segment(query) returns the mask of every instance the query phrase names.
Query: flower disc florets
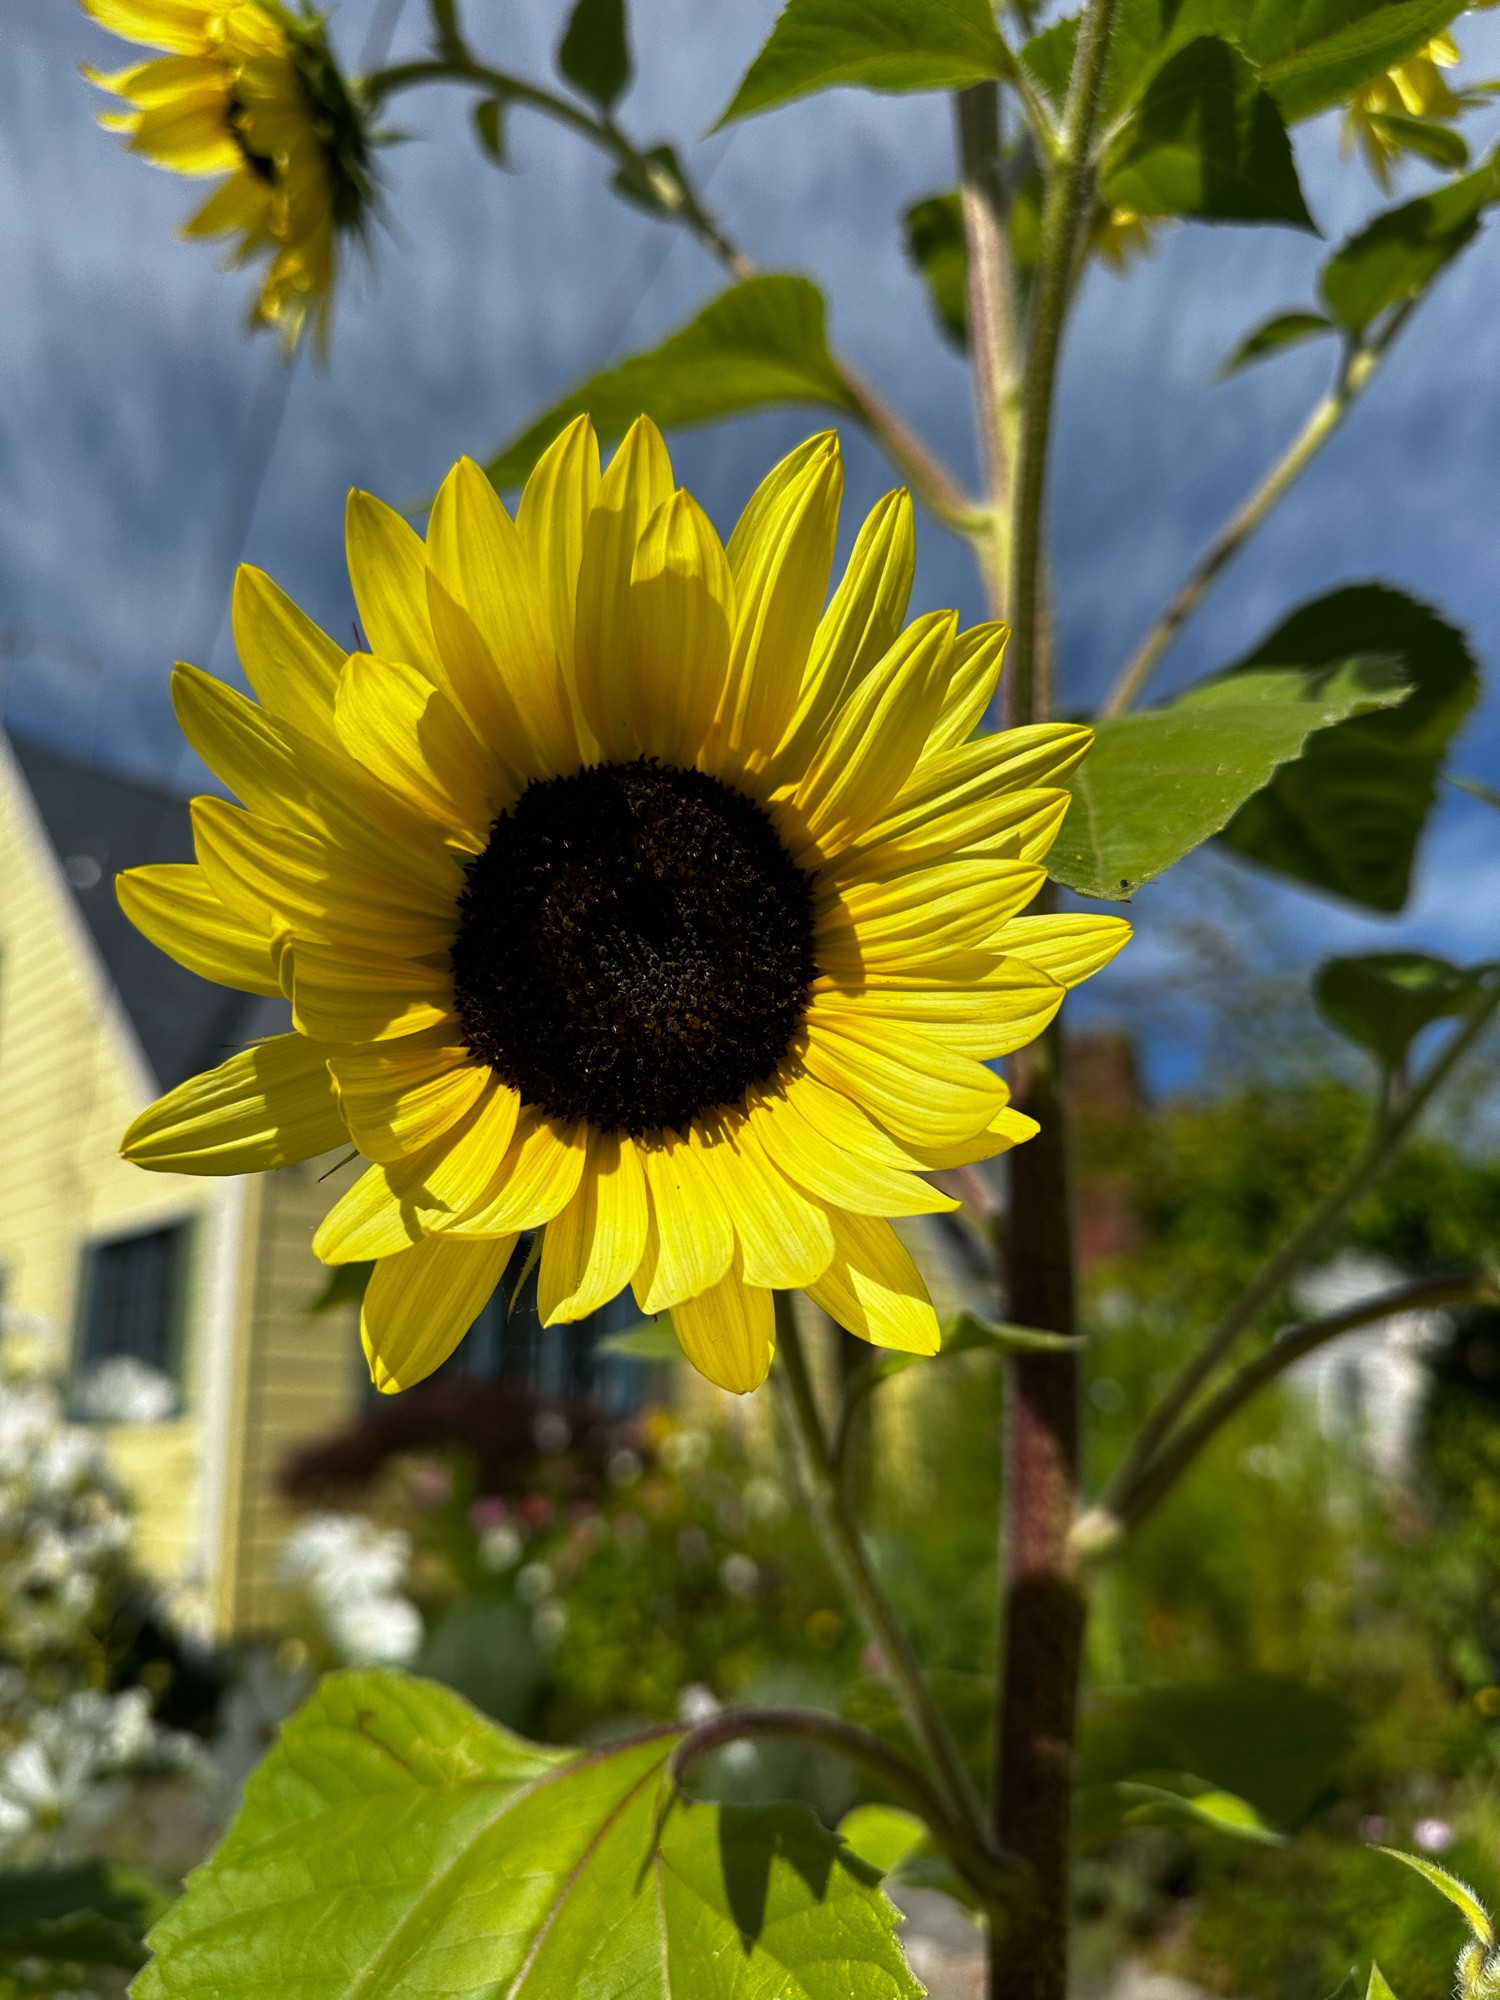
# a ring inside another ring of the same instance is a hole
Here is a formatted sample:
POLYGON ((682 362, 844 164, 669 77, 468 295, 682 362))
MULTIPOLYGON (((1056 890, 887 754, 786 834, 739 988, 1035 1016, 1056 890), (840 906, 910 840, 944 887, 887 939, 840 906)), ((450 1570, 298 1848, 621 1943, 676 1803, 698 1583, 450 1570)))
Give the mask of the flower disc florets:
POLYGON ((750 1084, 772 1078, 799 1030, 814 972, 811 882, 786 853, 767 815, 745 795, 709 775, 643 758, 533 784, 494 825, 485 851, 470 868, 452 957, 457 1008, 471 1052, 557 1118, 630 1134, 686 1129, 699 1114, 738 1101, 750 1084))

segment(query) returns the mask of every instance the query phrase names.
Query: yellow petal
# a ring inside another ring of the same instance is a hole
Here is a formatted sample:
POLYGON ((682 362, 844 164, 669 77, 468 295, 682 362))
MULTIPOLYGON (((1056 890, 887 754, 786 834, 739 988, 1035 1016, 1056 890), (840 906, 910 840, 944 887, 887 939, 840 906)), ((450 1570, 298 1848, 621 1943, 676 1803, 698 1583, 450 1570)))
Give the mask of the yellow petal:
POLYGON ((411 1192, 411 1175, 405 1168, 395 1169, 379 1163, 368 1168, 332 1206, 313 1236, 312 1249, 324 1263, 339 1264, 385 1257, 399 1252, 422 1239, 422 1214, 411 1192))
POLYGON ((425 548, 410 524, 374 496, 357 490, 350 492, 346 517, 346 544, 349 573, 368 649, 383 657, 404 661, 441 685, 442 677, 428 613, 425 548))
POLYGON ((671 1312, 673 1326, 687 1359, 708 1380, 731 1393, 745 1394, 760 1386, 769 1373, 775 1345, 774 1301, 772 1292, 751 1287, 733 1270, 708 1290, 676 1304, 671 1312))
POLYGON ((955 643, 952 673, 939 720, 929 734, 925 756, 961 746, 979 724, 988 709, 998 684, 1010 627, 1002 622, 983 624, 958 635, 955 643))
POLYGON ((651 1202, 651 1218, 641 1262, 633 1280, 636 1299, 643 1313, 653 1314, 715 1286, 729 1268, 734 1250, 734 1232, 728 1213, 704 1165, 701 1140, 691 1134, 655 1137, 637 1142, 651 1202))
POLYGON ((408 955, 443 952, 450 946, 456 920, 455 906, 335 847, 246 813, 216 798, 195 798, 191 808, 198 856, 213 886, 232 909, 244 910, 252 919, 271 919, 315 940, 408 955))
POLYGON ((337 1104, 327 1066, 327 1049, 290 1033, 242 1050, 216 1069, 189 1079, 153 1104, 133 1122, 120 1145, 123 1157, 151 1170, 200 1175, 228 1175, 255 1172, 315 1157, 347 1142, 348 1135, 337 1104))
POLYGON ((187 102, 153 106, 139 114, 129 149, 147 156, 168 169, 189 175, 203 175, 233 172, 242 165, 242 151, 228 123, 225 104, 221 99, 203 103, 187 102))
POLYGON ((631 727, 630 702, 629 592, 636 548, 648 520, 674 493, 672 470, 661 434, 647 417, 633 423, 606 470, 584 536, 577 591, 574 645, 574 681, 580 709, 606 760, 627 761, 640 752, 631 727))
POLYGON ((477 1319, 505 1271, 517 1239, 510 1237, 463 1244, 432 1237, 404 1251, 378 1260, 361 1310, 361 1339, 375 1387, 384 1395, 399 1392, 426 1378, 448 1358, 477 1319))
POLYGON ((644 1175, 634 1143, 626 1134, 594 1133, 590 1139, 588 1160, 579 1188, 566 1208, 547 1225, 538 1280, 538 1309, 544 1325, 582 1318, 607 1303, 621 1291, 639 1265, 645 1247, 648 1207, 644 1175))
POLYGON ((1058 788, 992 793, 977 785, 965 802, 917 821, 890 839, 867 846, 863 837, 824 869, 822 878, 831 884, 885 880, 944 859, 985 857, 1028 862, 1038 862, 1050 849, 1071 803, 1071 794, 1058 788))
POLYGON ((843 477, 837 439, 830 432, 822 447, 764 510, 735 573, 736 617, 724 703, 713 740, 713 767, 736 773, 766 765, 782 741, 795 712, 813 639, 824 606, 833 557, 843 477))
POLYGON ((107 76, 88 68, 83 73, 98 86, 126 98, 141 107, 193 96, 201 103, 216 103, 222 108, 228 99, 228 81, 224 63, 214 54, 185 53, 156 59, 107 76))
POLYGON ((982 858, 958 860, 912 870, 881 882, 854 882, 820 898, 815 929, 817 959, 820 967, 842 983, 858 983, 867 972, 907 970, 979 944, 1034 898, 1046 875, 1041 868, 1022 863, 982 858))
POLYGON ((1110 962, 1132 936, 1132 927, 1123 918, 1069 913, 1055 916, 1018 917, 1009 922, 988 941, 990 947, 1048 973, 1066 987, 1076 986, 1110 962))
POLYGON ((799 778, 848 694, 886 654, 900 635, 914 576, 915 538, 910 495, 903 488, 884 497, 865 520, 840 583, 816 630, 795 714, 773 765, 777 781, 799 778))
POLYGON ((748 1093, 748 1118, 770 1161, 791 1181, 825 1203, 863 1213, 882 1215, 949 1212, 959 1204, 920 1178, 912 1155, 897 1147, 849 1097, 804 1077, 785 1090, 748 1093))
POLYGON ((455 1217, 474 1208, 494 1182, 514 1138, 521 1107, 520 1093, 491 1072, 479 1101, 447 1135, 422 1173, 421 1192, 436 1211, 455 1217))
POLYGON ((728 673, 734 590, 724 552, 711 522, 689 493, 681 490, 654 512, 637 547, 628 596, 630 712, 634 738, 646 755, 691 768, 712 727, 728 673))
POLYGON ((729 541, 727 553, 732 573, 738 579, 747 567, 792 490, 804 480, 810 469, 837 448, 836 432, 829 430, 810 436, 779 461, 758 484, 742 512, 729 541))
POLYGON ((581 759, 568 696, 552 640, 543 599, 536 586, 524 545, 498 494, 475 461, 464 457, 454 466, 435 497, 427 532, 427 562, 449 595, 467 611, 531 743, 540 775, 552 776, 576 769, 581 759))
POLYGON ((880 976, 867 983, 857 993, 820 980, 810 997, 809 1019, 832 1004, 846 1014, 869 1017, 876 1034, 881 1018, 905 1021, 940 1041, 945 1047, 986 1062, 1029 1044, 1050 1022, 1066 996, 1063 984, 1039 969, 1012 957, 972 984, 948 984, 916 977, 880 976))
POLYGON ((920 817, 951 808, 974 795, 974 786, 982 784, 991 794, 1059 784, 1084 756, 1094 736, 1085 724, 1050 723, 1018 727, 922 757, 894 802, 889 817, 872 825, 864 837, 865 842, 887 839, 920 817))
POLYGON ((502 773, 513 775, 513 789, 519 791, 526 781, 548 776, 535 743, 472 617, 432 569, 427 574, 428 603, 440 664, 438 682, 502 773))
POLYGON ((473 1206, 438 1224, 447 1235, 489 1236, 538 1227, 560 1213, 574 1197, 584 1170, 588 1131, 581 1124, 564 1125, 533 1106, 522 1106, 508 1152, 473 1206))
POLYGON ((335 947, 302 939, 294 952, 293 1013, 298 1030, 314 1039, 340 1044, 383 1041, 449 1025, 454 1038, 458 1035, 450 973, 418 961, 335 947))
POLYGON ((210 23, 218 10, 198 0, 83 0, 86 12, 103 27, 125 39, 142 44, 190 53, 211 48, 210 23))
POLYGON ((236 574, 232 605, 233 634, 239 658, 252 688, 268 712, 310 736, 325 732, 332 722, 335 698, 345 653, 262 571, 242 564, 236 574))
POLYGON ((835 852, 890 809, 913 767, 940 708, 951 662, 956 614, 937 611, 913 622, 877 667, 867 674, 839 713, 792 798, 790 818, 823 853, 835 852))
POLYGON ((968 1141, 922 1149, 924 1164, 934 1170, 962 1166, 989 1159, 1035 1136, 1040 1129, 1037 1121, 1007 1105, 997 1113, 984 1130, 968 1141))
POLYGON ((576 601, 585 530, 598 496, 601 479, 598 442, 587 414, 577 417, 546 450, 526 482, 515 521, 530 563, 535 583, 547 609, 554 646, 565 673, 572 676, 576 601))
POLYGON ((783 1175, 767 1156, 748 1117, 732 1115, 716 1121, 707 1132, 702 1157, 733 1224, 739 1246, 744 1282, 773 1290, 803 1287, 826 1268, 834 1249, 826 1212, 783 1175))
POLYGON ((947 1145, 970 1136, 984 1127, 1006 1099, 1005 1085, 976 1061, 954 1053, 906 1023, 883 1021, 876 1027, 850 1010, 841 1015, 823 1009, 808 1021, 806 1064, 812 1075, 854 1099, 900 1140, 919 1146, 947 1145))
POLYGON ((873 1218, 835 1213, 830 1217, 836 1241, 835 1257, 823 1277, 807 1288, 809 1296, 845 1329, 874 1344, 920 1355, 936 1354, 942 1342, 938 1322, 921 1275, 890 1224, 873 1218))
POLYGON ((513 800, 513 789, 446 694, 412 666, 354 653, 345 663, 336 700, 337 736, 350 756, 430 818, 438 820, 469 852, 481 853, 496 813, 513 800))
POLYGON ((137 929, 178 962, 213 982, 258 994, 279 996, 281 991, 268 931, 256 929, 223 903, 200 867, 190 864, 152 864, 127 871, 116 876, 116 891, 121 907, 137 929))
POLYGON ((382 1042, 333 1055, 330 1064, 344 1118, 362 1154, 376 1162, 391 1163, 407 1159, 435 1143, 474 1106, 488 1081, 488 1074, 463 1046, 429 1046, 426 1035, 382 1042))

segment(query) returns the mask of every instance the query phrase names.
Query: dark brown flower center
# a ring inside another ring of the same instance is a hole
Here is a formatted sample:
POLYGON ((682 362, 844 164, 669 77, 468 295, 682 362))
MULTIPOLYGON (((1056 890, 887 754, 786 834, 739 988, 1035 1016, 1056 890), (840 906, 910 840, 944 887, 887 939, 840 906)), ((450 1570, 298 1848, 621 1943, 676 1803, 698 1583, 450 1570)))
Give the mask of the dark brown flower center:
POLYGON ((466 1045, 531 1102, 558 1117, 630 1134, 683 1129, 702 1113, 737 1102, 748 1085, 773 1077, 799 1031, 814 971, 811 879, 790 859, 766 813, 747 797, 711 776, 642 759, 533 784, 492 827, 487 848, 470 867, 451 961, 466 1045))

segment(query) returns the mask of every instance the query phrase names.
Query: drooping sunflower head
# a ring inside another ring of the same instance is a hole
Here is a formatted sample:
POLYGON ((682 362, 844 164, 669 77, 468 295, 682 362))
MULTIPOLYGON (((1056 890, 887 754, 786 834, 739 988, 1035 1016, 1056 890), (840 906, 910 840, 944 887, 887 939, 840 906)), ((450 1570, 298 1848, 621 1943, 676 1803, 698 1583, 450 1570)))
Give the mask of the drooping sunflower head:
POLYGON ((240 572, 235 637, 259 706, 189 667, 173 686, 186 735, 244 805, 195 800, 196 866, 140 868, 120 878, 121 903, 148 936, 205 977, 292 1000, 294 1032, 244 1051, 146 1110, 125 1137, 126 1156, 157 1170, 238 1174, 352 1146, 369 1164, 333 1205, 313 1244, 327 1262, 376 1259, 361 1325, 374 1380, 386 1391, 420 1380, 450 1354, 493 1290, 523 1233, 540 1232, 538 1303, 545 1324, 585 1317, 630 1285, 643 1312, 669 1311, 685 1351, 710 1380, 743 1391, 763 1379, 773 1351, 773 1292, 799 1286, 851 1331, 884 1345, 931 1353, 939 1330, 924 1284, 891 1220, 953 1208, 930 1175, 994 1154, 1032 1133, 991 1064, 1045 1027, 1070 985, 1107 962, 1129 933, 1116 917, 1024 916, 1068 800, 1060 782, 1090 740, 1072 723, 975 735, 994 695, 1006 630, 934 612, 905 623, 914 557, 910 499, 893 492, 872 511, 826 606, 842 479, 836 440, 815 437, 771 471, 726 545, 674 476, 659 433, 641 419, 602 476, 592 428, 580 418, 538 463, 513 522, 477 465, 459 464, 436 497, 425 540, 373 497, 351 496, 347 553, 366 649, 347 655, 255 570, 240 572))
POLYGON ((312 319, 326 347, 342 242, 365 234, 374 198, 370 140, 361 108, 336 65, 321 16, 291 13, 273 0, 82 0, 87 11, 112 32, 168 53, 110 75, 87 70, 90 79, 132 107, 100 118, 105 127, 130 134, 131 149, 176 172, 192 176, 228 176, 184 227, 185 235, 231 238, 230 262, 264 261, 268 267, 251 314, 252 322, 277 328, 290 346, 312 319))
POLYGON ((1409 121, 1449 122, 1477 100, 1465 92, 1455 92, 1442 73, 1460 63, 1460 53, 1450 33, 1444 31, 1403 63, 1369 81, 1355 92, 1346 110, 1341 141, 1345 154, 1356 144, 1381 189, 1389 191, 1393 167, 1405 156, 1422 151, 1420 128, 1409 121))

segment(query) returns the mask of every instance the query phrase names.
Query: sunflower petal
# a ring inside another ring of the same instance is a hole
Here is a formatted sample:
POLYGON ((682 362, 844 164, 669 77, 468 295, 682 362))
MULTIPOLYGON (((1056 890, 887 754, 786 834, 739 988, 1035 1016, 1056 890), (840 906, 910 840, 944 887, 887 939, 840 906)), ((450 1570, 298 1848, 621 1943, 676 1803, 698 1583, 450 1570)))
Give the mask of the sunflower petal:
POLYGON ((643 1313, 654 1314, 717 1284, 729 1268, 734 1252, 734 1233, 729 1214, 704 1165, 701 1147, 688 1138, 672 1135, 637 1142, 651 1202, 651 1218, 641 1262, 633 1278, 636 1299, 643 1313))
POLYGON ((293 1019, 299 1031, 315 1039, 337 1044, 376 1042, 448 1026, 453 1037, 459 1032, 454 1010, 451 974, 424 963, 301 940, 295 948, 293 976, 293 1019))
POLYGON ((737 1394, 746 1394, 763 1384, 769 1372, 775 1346, 774 1298, 770 1291, 749 1286, 735 1270, 710 1288, 678 1303, 671 1310, 672 1324, 686 1356, 699 1373, 719 1387, 737 1394))
POLYGON ((216 1069, 191 1078, 155 1102, 132 1123, 120 1145, 124 1157, 150 1170, 199 1175, 232 1175, 263 1170, 312 1158, 349 1141, 327 1067, 328 1049, 290 1033, 240 1051, 216 1069))
POLYGON ((124 39, 141 44, 187 52, 199 52, 213 47, 209 28, 216 10, 200 0, 84 0, 85 11, 100 25, 124 39))
POLYGON ((596 1132, 590 1137, 589 1156, 581 1184, 567 1207, 546 1226, 538 1284, 538 1309, 544 1325, 582 1318, 614 1298, 630 1280, 644 1252, 648 1220, 648 1205, 644 1175, 634 1143, 628 1136, 596 1132))
POLYGON ((743 509, 725 551, 733 574, 738 580, 769 531, 771 523, 785 504, 788 495, 804 481, 811 468, 837 446, 836 433, 831 429, 813 435, 792 449, 762 478, 743 509))
POLYGON ((857 841, 822 872, 829 882, 878 881, 945 859, 986 857, 1032 862, 1040 861, 1050 849, 1070 805, 1072 795, 1058 788, 993 793, 978 785, 964 802, 910 823, 905 831, 872 846, 857 841))
POLYGON ((404 661, 441 685, 442 677, 428 611, 425 550, 422 540, 406 520, 371 494, 355 490, 349 494, 346 517, 346 550, 350 579, 369 650, 385 658, 404 661))
POLYGON ((463 458, 452 468, 435 498, 427 533, 428 563, 450 597, 467 611, 532 746, 537 770, 544 778, 576 769, 580 754, 569 699, 553 644, 545 609, 521 537, 493 486, 473 459, 463 458))
POLYGON ((735 590, 725 556, 711 522, 688 493, 679 490, 653 514, 636 549, 628 596, 630 713, 634 737, 645 754, 679 766, 692 767, 713 725, 728 671, 735 590))
POLYGON ((825 1269, 833 1254, 833 1240, 825 1211, 788 1180, 765 1154, 750 1120, 733 1115, 718 1122, 706 1132, 702 1158, 732 1221, 738 1241, 745 1283, 774 1290, 803 1287, 825 1269))
POLYGON ((659 430, 643 416, 631 426, 603 477, 596 504, 585 529, 577 590, 574 647, 574 677, 579 707, 606 760, 627 761, 639 753, 630 724, 630 584, 637 546, 648 520, 674 493, 673 471, 659 430))
POLYGON ((1007 1105, 997 1113, 984 1130, 968 1141, 923 1149, 924 1165, 934 1170, 963 1166, 989 1159, 1035 1137, 1041 1128, 1037 1121, 1007 1105))
POLYGON ((564 1125, 533 1106, 522 1106, 508 1150, 483 1191, 469 1208, 432 1225, 453 1236, 491 1236, 541 1226, 565 1209, 576 1192, 584 1170, 589 1132, 582 1124, 564 1125))
POLYGON ((379 1164, 370 1166, 331 1207, 313 1236, 312 1249, 324 1263, 339 1264, 381 1258, 398 1253, 422 1239, 422 1216, 411 1194, 410 1176, 379 1164))
POLYGON ((501 807, 511 802, 512 789, 447 695, 413 667, 356 652, 344 665, 337 698, 336 719, 337 734, 347 753, 416 808, 439 821, 471 852, 481 852, 490 826, 501 807))
POLYGON ((472 1326, 504 1274, 517 1239, 510 1237, 461 1244, 434 1237, 377 1261, 361 1310, 361 1339, 375 1387, 383 1394, 399 1393, 426 1378, 448 1358, 472 1326))
POLYGON ((601 478, 598 442, 588 415, 576 418, 547 449, 526 482, 515 521, 539 591, 546 605, 554 647, 566 674, 572 672, 577 591, 586 526, 598 498, 601 478))
POLYGON ((1132 928, 1126 920, 1114 916, 1067 913, 1053 916, 1017 917, 988 939, 988 947, 1049 974, 1067 988, 1077 985, 1108 964, 1132 937, 1132 928))
POLYGON ((311 736, 326 732, 332 721, 339 677, 346 654, 264 572, 242 564, 236 574, 232 603, 232 626, 237 653, 253 691, 269 713, 311 736))
POLYGON ((812 990, 810 1014, 831 1003, 846 1013, 878 1019, 885 1017, 911 1024, 952 1050, 987 1062, 1030 1043, 1049 1024, 1065 997, 1065 986, 1040 969, 1009 957, 999 967, 968 982, 951 984, 917 977, 878 977, 856 993, 819 981, 812 990))
POLYGON ((876 1345, 922 1355, 937 1354, 942 1343, 938 1322, 920 1273, 888 1221, 834 1212, 830 1218, 836 1243, 835 1256, 822 1278, 806 1288, 810 1297, 848 1331, 876 1345))
POLYGON ((463 1046, 425 1046, 427 1037, 410 1037, 334 1054, 329 1061, 344 1118, 359 1150, 374 1162, 395 1164, 433 1145, 473 1107, 484 1090, 489 1074, 463 1046))
POLYGON ((223 902, 200 867, 193 864, 152 864, 123 872, 116 877, 116 894, 122 909, 135 927, 176 961, 212 981, 244 991, 272 996, 282 994, 268 931, 256 929, 223 902))
POLYGON ((814 1076, 851 1097, 900 1140, 916 1146, 941 1146, 965 1139, 984 1126, 1006 1100, 1005 1084, 976 1061, 948 1050, 939 1042, 902 1022, 882 1021, 877 1028, 851 1009, 840 1014, 830 1007, 808 1022, 806 1064, 814 1076))
POLYGON ((951 662, 956 614, 936 611, 915 621, 852 693, 824 739, 791 801, 790 817, 825 854, 845 845, 890 808, 910 772, 940 708, 951 662))
POLYGON ((748 1093, 748 1117, 770 1163, 794 1184, 831 1206, 877 1215, 949 1212, 959 1204, 920 1177, 913 1155, 897 1147, 848 1097, 808 1079, 801 1079, 793 1091, 748 1093))
POLYGON ((473 1208, 492 1184, 510 1147, 520 1115, 521 1101, 518 1091, 491 1073, 478 1102, 448 1134, 421 1175, 421 1191, 435 1210, 454 1217, 473 1208))
POLYGON ((431 569, 427 574, 428 603, 440 664, 435 682, 449 697, 487 753, 494 757, 504 773, 515 773, 517 791, 525 782, 545 775, 537 749, 472 617, 431 569))
POLYGON ((988 710, 998 684, 1011 627, 1002 622, 985 623, 958 635, 955 641, 953 669, 939 720, 929 734, 925 757, 960 745, 970 736, 988 710))

